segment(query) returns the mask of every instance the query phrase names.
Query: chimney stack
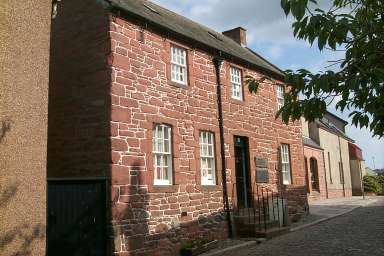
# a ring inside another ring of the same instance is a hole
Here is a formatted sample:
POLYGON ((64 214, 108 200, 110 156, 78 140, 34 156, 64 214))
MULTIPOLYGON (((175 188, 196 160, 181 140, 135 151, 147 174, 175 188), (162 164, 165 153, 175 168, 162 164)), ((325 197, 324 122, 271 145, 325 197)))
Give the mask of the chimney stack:
POLYGON ((246 37, 246 29, 245 29, 241 27, 238 27, 236 28, 222 32, 222 34, 230 38, 242 46, 245 47, 247 46, 246 37))

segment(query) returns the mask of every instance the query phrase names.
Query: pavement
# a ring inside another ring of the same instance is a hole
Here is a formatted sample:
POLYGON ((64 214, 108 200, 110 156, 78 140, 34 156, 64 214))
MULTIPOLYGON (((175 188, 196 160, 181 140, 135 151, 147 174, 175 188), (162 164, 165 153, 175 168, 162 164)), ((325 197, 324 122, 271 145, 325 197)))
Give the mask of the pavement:
POLYGON ((291 225, 291 233, 268 241, 258 239, 242 241, 237 240, 234 245, 220 248, 201 255, 204 256, 219 256, 268 255, 315 255, 384 255, 384 236, 379 234, 384 234, 384 197, 367 197, 364 199, 361 197, 351 197, 347 198, 329 199, 309 203, 310 213, 298 222, 291 225), (370 249, 370 253, 366 254, 361 248, 370 249), (379 221, 382 225, 376 225, 374 221, 379 221), (356 245, 364 241, 364 244, 356 245), (371 243, 371 247, 366 246, 371 243), (377 245, 372 247, 373 244, 377 245))
POLYGON ((309 202, 309 213, 307 216, 303 216, 299 221, 291 225, 291 231, 296 231, 322 222, 342 215, 350 212, 360 207, 366 206, 370 204, 374 203, 380 198, 376 197, 360 197, 355 196, 353 197, 341 198, 321 200, 309 202))

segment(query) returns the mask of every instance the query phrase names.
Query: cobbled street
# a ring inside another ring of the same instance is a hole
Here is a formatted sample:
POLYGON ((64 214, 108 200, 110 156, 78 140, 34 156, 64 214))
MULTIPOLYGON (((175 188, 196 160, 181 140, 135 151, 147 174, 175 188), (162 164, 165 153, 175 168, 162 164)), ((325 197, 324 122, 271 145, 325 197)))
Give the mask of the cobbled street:
POLYGON ((323 256, 328 255, 347 256, 360 256, 364 255, 375 256, 384 256, 384 199, 382 196, 378 201, 365 207, 359 208, 349 213, 311 227, 307 228, 279 237, 275 238, 264 243, 236 251, 236 253, 224 254, 221 256, 248 256, 255 255, 259 256, 264 255, 301 256, 323 256))

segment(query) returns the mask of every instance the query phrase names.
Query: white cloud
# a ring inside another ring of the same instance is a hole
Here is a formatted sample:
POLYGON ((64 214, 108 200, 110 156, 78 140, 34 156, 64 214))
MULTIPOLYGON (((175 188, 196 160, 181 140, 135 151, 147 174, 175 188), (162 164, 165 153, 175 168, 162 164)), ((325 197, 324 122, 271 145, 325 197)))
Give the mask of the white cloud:
POLYGON ((274 45, 268 48, 268 56, 269 56, 274 59, 276 59, 282 56, 283 52, 283 48, 279 46, 275 45, 274 45))
POLYGON ((248 33, 247 37, 250 44, 257 40, 260 41, 274 42, 279 44, 290 43, 297 41, 293 37, 291 26, 291 19, 289 23, 280 6, 280 1, 250 0, 235 1, 231 0, 200 0, 190 1, 184 0, 180 1, 174 0, 155 0, 153 1, 172 10, 182 10, 182 14, 193 20, 197 21, 220 32, 239 26, 245 27, 248 33))
MULTIPOLYGON (((344 53, 340 52, 325 51, 320 55, 315 42, 312 48, 307 42, 299 41, 293 37, 291 25, 293 20, 292 17, 286 17, 281 8, 279 0, 239 0, 235 1, 231 0, 152 0, 155 2, 169 9, 220 32, 239 26, 241 26, 247 29, 247 35, 248 45, 258 51, 262 56, 265 55, 274 60, 278 66, 285 67, 295 70, 299 68, 305 68, 313 72, 323 71, 330 63, 327 61, 340 59, 344 53)), ((372 157, 375 157, 376 167, 384 167, 384 141, 371 137, 371 133, 366 129, 361 130, 355 127, 348 126, 347 132, 349 136, 356 140, 357 144, 363 149, 363 153, 368 165, 373 167, 372 157)), ((348 113, 338 113, 335 109, 336 100, 330 107, 330 110, 348 120, 348 113)), ((319 1, 322 9, 329 7, 330 0, 319 1)), ((328 69, 337 69, 337 66, 328 69)))

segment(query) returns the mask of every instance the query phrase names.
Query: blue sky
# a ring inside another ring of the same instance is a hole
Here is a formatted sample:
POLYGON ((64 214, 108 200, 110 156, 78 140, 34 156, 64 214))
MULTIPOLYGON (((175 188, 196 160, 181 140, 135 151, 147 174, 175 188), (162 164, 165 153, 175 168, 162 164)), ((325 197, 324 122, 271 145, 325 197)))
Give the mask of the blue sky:
MULTIPOLYGON (((239 26, 241 26, 247 29, 247 36, 248 46, 282 69, 292 69, 305 68, 314 72, 323 71, 328 64, 327 60, 336 60, 341 56, 342 52, 321 52, 315 47, 311 48, 309 44, 303 41, 299 41, 294 38, 291 27, 292 17, 286 17, 281 9, 279 0, 239 0, 235 1, 231 0, 152 0, 164 7, 214 29, 219 32, 224 31, 239 26)), ((348 124, 347 133, 363 150, 363 155, 366 161, 366 165, 372 168, 384 168, 384 139, 373 138, 370 132, 366 129, 361 130, 348 124)), ((328 109, 333 113, 349 121, 348 113, 342 113, 335 111, 334 104, 328 109)))

